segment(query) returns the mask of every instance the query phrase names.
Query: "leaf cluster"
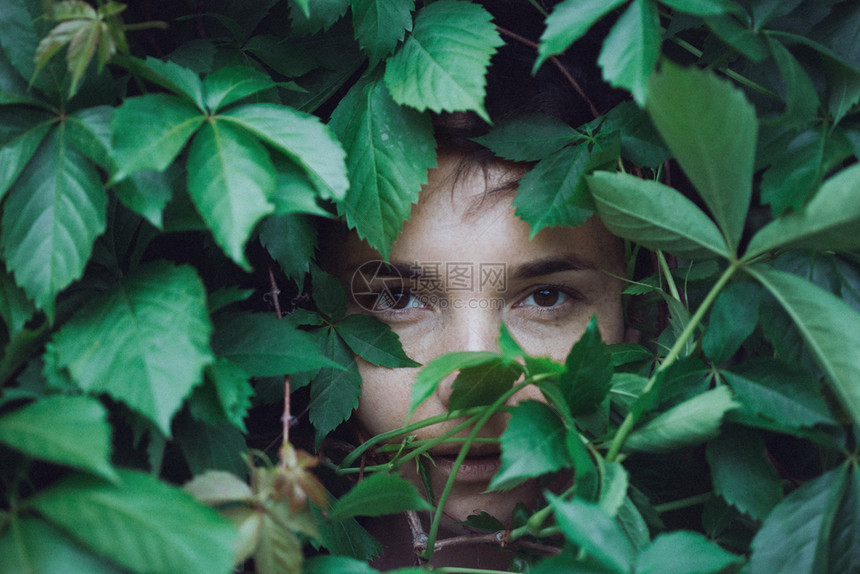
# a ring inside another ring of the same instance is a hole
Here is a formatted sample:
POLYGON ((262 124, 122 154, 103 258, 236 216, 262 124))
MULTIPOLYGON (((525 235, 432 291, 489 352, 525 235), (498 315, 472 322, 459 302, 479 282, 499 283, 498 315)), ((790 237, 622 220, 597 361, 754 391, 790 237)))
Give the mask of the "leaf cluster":
POLYGON ((635 253, 654 253, 655 274, 632 283, 625 305, 643 336, 638 343, 605 345, 594 320, 562 364, 525 354, 503 327, 497 352, 448 354, 424 365, 413 388, 413 410, 445 376, 458 372, 450 405, 463 424, 433 441, 412 441, 411 432, 439 420, 413 421, 386 436, 374 437, 320 474, 369 474, 345 494, 338 481, 322 486, 317 460, 275 437, 275 464, 249 452, 306 414, 317 446, 351 416, 362 390, 355 357, 388 368, 416 367, 386 324, 347 311, 347 293, 315 262, 320 221, 340 218, 385 259, 436 159, 432 114, 467 111, 487 120, 485 72, 504 39, 485 4, 459 0, 275 0, 152 7, 152 3, 6 0, 0 6, 0 319, 0 572, 230 572, 243 566, 258 572, 374 572, 366 562, 381 549, 355 518, 429 509, 432 524, 423 557, 431 557, 447 494, 426 497, 396 472, 407 464, 427 465, 426 451, 461 431, 461 463, 482 425, 497 412, 509 412, 509 427, 499 439, 503 466, 489 487, 503 491, 528 480, 574 477, 507 525, 483 515, 470 522, 498 528, 508 547, 526 552, 533 572, 854 572, 858 564, 860 379, 860 51, 860 8, 848 0, 561 0, 548 10, 524 1, 542 22, 532 68, 543 71, 598 25, 605 27, 597 63, 605 81, 631 98, 579 127, 536 113, 506 118, 476 141, 502 158, 530 164, 513 204, 535 234, 545 227, 580 224, 594 214, 635 253), (536 385, 545 400, 508 406, 508 399, 525 385, 536 385), (383 464, 362 466, 356 461, 371 449, 393 453, 383 464), (279 412, 289 393, 307 403, 306 413, 279 412), (259 438, 256 412, 268 413, 277 429, 259 438), (551 546, 555 553, 538 559, 530 549, 551 546), (270 309, 255 289, 267 284, 270 309))

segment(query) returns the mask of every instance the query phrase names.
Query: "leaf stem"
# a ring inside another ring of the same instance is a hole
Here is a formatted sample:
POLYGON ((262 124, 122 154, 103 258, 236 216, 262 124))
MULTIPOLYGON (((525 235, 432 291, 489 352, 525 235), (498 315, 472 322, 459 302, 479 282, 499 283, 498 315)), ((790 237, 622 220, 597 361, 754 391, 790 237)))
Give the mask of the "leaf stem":
MULTIPOLYGON (((681 353, 687 342, 692 336, 716 298, 737 270, 741 267, 742 263, 736 260, 732 260, 729 265, 708 293, 662 362, 654 372, 641 393, 643 395, 647 393, 654 387, 660 374, 671 366, 681 353)), ((606 457, 607 462, 615 461, 639 416, 635 411, 631 411, 625 418, 613 439, 606 457)))
POLYGON ((662 250, 656 250, 656 253, 660 267, 664 274, 669 287, 670 293, 672 297, 682 303, 679 292, 664 254, 662 250))
POLYGON ((662 513, 681 509, 699 505, 705 503, 713 497, 714 492, 709 492, 654 506, 654 508, 658 513, 662 513))
POLYGON ((524 387, 534 382, 531 377, 514 386, 498 398, 488 407, 478 407, 482 412, 459 452, 444 488, 437 502, 437 507, 434 513, 428 534, 427 547, 423 557, 429 559, 432 555, 445 505, 455 483, 458 470, 467 456, 474 440, 478 433, 487 421, 517 392, 524 387))

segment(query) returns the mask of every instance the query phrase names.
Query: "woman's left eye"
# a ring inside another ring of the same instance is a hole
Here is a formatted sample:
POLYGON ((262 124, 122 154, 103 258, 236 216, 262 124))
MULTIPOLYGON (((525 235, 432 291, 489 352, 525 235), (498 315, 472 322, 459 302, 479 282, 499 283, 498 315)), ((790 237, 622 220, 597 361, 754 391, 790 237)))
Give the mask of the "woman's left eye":
POLYGON ((522 300, 521 305, 528 306, 533 306, 545 308, 550 308, 560 305, 569 299, 570 295, 558 287, 547 286, 541 287, 532 292, 529 296, 522 300))

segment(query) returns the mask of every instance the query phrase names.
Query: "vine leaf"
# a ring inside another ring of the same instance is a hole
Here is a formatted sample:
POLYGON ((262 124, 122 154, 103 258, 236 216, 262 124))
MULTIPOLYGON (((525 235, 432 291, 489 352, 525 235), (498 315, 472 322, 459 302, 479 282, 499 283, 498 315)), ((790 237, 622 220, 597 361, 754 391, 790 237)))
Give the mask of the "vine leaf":
POLYGON ((747 101, 742 92, 712 74, 694 69, 684 69, 664 61, 661 71, 655 75, 649 86, 650 95, 647 108, 655 126, 711 211, 725 237, 731 251, 735 251, 742 234, 752 194, 752 182, 758 127, 754 106, 747 101))
POLYGON ((153 421, 166 436, 170 436, 170 420, 194 386, 201 382, 203 367, 212 361, 209 340, 211 328, 205 303, 205 288, 191 267, 175 267, 165 261, 142 266, 113 288, 98 295, 85 305, 55 334, 52 349, 59 365, 67 369, 74 380, 87 392, 105 392, 153 421))
POLYGON ((144 60, 129 58, 125 63, 135 75, 150 81, 169 90, 181 98, 190 100, 201 113, 206 110, 204 93, 205 88, 197 73, 176 63, 169 60, 160 60, 149 56, 144 60))
POLYGON ((519 183, 518 192, 513 203, 517 209, 516 214, 530 225, 532 238, 541 228, 555 226, 581 226, 593 213, 593 203, 587 191, 584 176, 596 169, 608 167, 616 162, 620 154, 620 138, 613 137, 608 139, 602 138, 592 142, 566 147, 539 162, 535 167, 523 176, 519 183))
POLYGON ((45 113, 16 106, 0 108, 0 200, 6 194, 38 148, 50 129, 55 117, 45 113))
POLYGON ((860 248, 860 237, 854 232, 860 224, 860 202, 856 201, 860 188, 860 165, 856 165, 840 172, 826 181, 811 200, 800 210, 786 214, 770 223, 758 231, 751 240, 744 257, 748 259, 780 247, 827 250, 854 250, 860 248))
POLYGON ((245 243, 259 220, 274 210, 274 206, 269 200, 275 186, 275 170, 265 148, 250 134, 232 124, 215 120, 207 122, 195 136, 189 151, 187 166, 188 176, 188 189, 194 203, 213 235, 216 242, 232 260, 247 270, 251 268, 244 255, 245 243))
POLYGON ((380 472, 373 474, 362 480, 351 490, 334 503, 328 515, 328 519, 338 521, 357 516, 378 516, 397 513, 409 510, 431 510, 429 503, 424 499, 410 482, 399 476, 380 472))
POLYGON ((454 410, 476 406, 490 405, 511 388, 513 383, 523 374, 523 367, 518 363, 513 363, 497 355, 496 360, 473 367, 462 367, 452 386, 452 390, 449 402, 449 408, 454 410))
POLYGON ((119 181, 138 170, 145 169, 164 171, 182 149, 191 137, 203 123, 205 118, 196 107, 187 101, 167 94, 150 94, 128 99, 115 110, 111 124, 113 139, 113 155, 117 170, 112 177, 112 181, 119 181), (140 130, 139 125, 147 125, 145 130, 140 130))
POLYGON ((130 471, 120 471, 120 483, 112 484, 84 475, 73 475, 34 496, 29 502, 30 506, 95 552, 135 571, 163 574, 186 572, 190 574, 206 574, 229 571, 232 565, 233 528, 213 510, 198 503, 188 494, 149 475, 130 471))
MULTIPOLYGON (((762 574, 778 571, 785 571, 809 573, 819 571, 831 571, 826 564, 816 567, 822 556, 827 557, 833 517, 840 505, 848 476, 847 470, 843 467, 834 469, 806 483, 788 495, 766 518, 751 544, 752 552, 749 565, 751 574, 762 574)), ((855 514, 853 521, 855 526, 858 518, 855 514)))
POLYGON ((357 406, 362 383, 352 350, 336 332, 329 330, 321 339, 323 355, 336 363, 337 368, 327 367, 322 368, 311 382, 310 393, 309 418, 315 429, 315 441, 318 446, 327 435, 350 416, 357 406))
POLYGON ((639 105, 645 105, 649 90, 648 82, 659 58, 661 41, 659 16, 656 3, 652 0, 634 0, 615 24, 604 42, 598 61, 604 77, 611 85, 629 90, 639 105))
POLYGON ((316 341, 309 333, 299 330, 291 322, 277 318, 273 313, 222 313, 215 318, 215 331, 212 341, 212 348, 218 356, 228 359, 245 370, 250 375, 259 377, 278 376, 306 371, 314 371, 324 367, 339 367, 336 363, 326 357, 319 354, 316 341))
POLYGON ((713 541, 698 533, 686 531, 677 531, 658 535, 653 542, 640 553, 636 561, 636 574, 690 574, 721 571, 729 566, 743 561, 742 557, 729 553, 713 541))
POLYGON ((486 71, 491 57, 503 42, 491 21, 491 15, 481 6, 457 0, 442 0, 425 6, 418 12, 412 33, 398 51, 386 62, 385 81, 394 100, 400 104, 408 105, 422 111, 428 108, 434 112, 472 110, 485 120, 490 121, 483 103, 486 71))
POLYGON ((110 427, 107 421, 107 412, 100 402, 91 397, 57 396, 45 397, 0 417, 0 441, 10 447, 34 457, 93 473, 112 482, 119 479, 109 461, 111 452, 110 427))
POLYGON ((623 173, 596 172, 585 177, 602 221, 611 232, 624 238, 633 240, 651 249, 660 249, 677 255, 694 259, 712 258, 716 255, 727 257, 725 242, 715 224, 693 203, 676 190, 657 182, 643 180, 623 173))
POLYGON ((776 299, 790 316, 827 376, 828 382, 855 424, 860 424, 860 388, 855 382, 860 379, 860 358, 856 351, 860 346, 860 314, 844 301, 825 290, 795 275, 761 267, 754 266, 746 268, 776 299))
POLYGON ((411 398, 410 416, 421 403, 433 394, 441 380, 456 370, 499 363, 500 357, 497 353, 486 351, 464 351, 445 354, 428 362, 419 373, 413 386, 411 398))
POLYGON ((752 281, 731 283, 719 294, 710 313, 707 330, 701 340, 704 353, 716 364, 727 362, 753 332, 758 324, 761 295, 761 287, 752 281))
POLYGON ((225 107, 242 99, 273 87, 274 83, 269 76, 253 68, 245 66, 233 66, 220 69, 206 76, 203 81, 205 93, 205 104, 211 113, 216 113, 219 108, 225 107))
POLYGON ((576 498, 567 501, 548 493, 547 497, 555 513, 557 522, 566 538, 578 546, 610 572, 614 574, 626 574, 631 572, 635 556, 634 548, 621 528, 599 505, 576 498))
POLYGON ((573 346, 566 359, 565 370, 559 377, 558 384, 573 416, 591 413, 603 400, 609 391, 613 372, 611 352, 602 339, 599 331, 596 315, 589 322, 583 335, 573 346))
POLYGON ((61 126, 49 133, 17 180, 14 191, 7 197, 4 205, 0 235, 8 269, 14 274, 16 282, 24 289, 37 307, 53 315, 54 298, 64 288, 81 276, 91 253, 94 241, 105 229, 107 200, 96 168, 70 145, 65 128, 61 126))
POLYGON ((371 68, 394 50, 399 42, 403 40, 406 32, 412 30, 412 18, 411 13, 414 8, 414 0, 403 1, 399 0, 351 0, 352 18, 355 36, 361 46, 368 55, 371 68))
POLYGON ((4 559, 2 566, 4 572, 36 572, 42 574, 122 574, 123 570, 109 562, 87 551, 59 529, 42 519, 26 516, 22 517, 12 516, 0 540, 0 554, 4 559))
POLYGON ((410 213, 411 205, 418 200, 420 188, 427 180, 427 169, 436 166, 435 142, 429 117, 408 108, 401 107, 392 100, 383 82, 378 78, 365 82, 360 82, 352 88, 333 113, 330 125, 347 149, 347 165, 350 175, 351 193, 337 205, 339 212, 346 215, 348 224, 387 260, 390 247, 410 213))
POLYGON ((492 150, 497 156, 514 161, 539 161, 559 151, 568 145, 577 143, 585 139, 585 136, 555 117, 540 113, 536 113, 517 116, 501 121, 487 134, 473 139, 477 142, 492 150))
POLYGON ((398 335, 386 324, 371 316, 360 314, 352 314, 335 324, 334 328, 352 350, 363 359, 375 365, 391 368, 420 366, 420 363, 414 361, 407 356, 402 349, 398 335))
POLYGON ((563 52, 575 41, 585 34, 589 28, 601 18, 624 3, 624 0, 565 0, 554 7, 552 11, 546 20, 546 28, 540 39, 538 54, 533 70, 536 71, 548 57, 563 52))
POLYGON ((699 16, 715 16, 729 12, 735 6, 728 0, 662 0, 662 3, 676 10, 699 16))
POLYGON ((245 105, 226 111, 218 116, 219 120, 234 122, 260 139, 291 158, 302 167, 324 199, 342 200, 349 185, 346 173, 345 154, 343 149, 328 127, 315 117, 284 106, 263 103, 245 105))
POLYGON ((706 446, 707 459, 711 470, 714 490, 730 504, 755 519, 763 520, 782 499, 781 478, 767 458, 766 446, 760 434, 752 430, 741 427, 729 427, 706 446))
POLYGON ((551 408, 546 404, 534 401, 526 401, 517 405, 512 412, 506 429, 501 436, 501 467, 490 483, 489 488, 505 490, 519 484, 525 479, 560 470, 571 465, 567 452, 565 437, 568 432, 563 423, 551 408))
POLYGON ((629 435, 624 446, 627 450, 653 453, 670 452, 683 447, 702 443, 717 436, 724 414, 738 406, 730 390, 726 386, 721 386, 696 396, 659 415, 629 435))
POLYGON ((721 371, 722 375, 748 409, 789 428, 810 427, 818 424, 837 425, 821 394, 819 381, 807 371, 778 360, 761 360, 749 361, 728 371, 721 371))

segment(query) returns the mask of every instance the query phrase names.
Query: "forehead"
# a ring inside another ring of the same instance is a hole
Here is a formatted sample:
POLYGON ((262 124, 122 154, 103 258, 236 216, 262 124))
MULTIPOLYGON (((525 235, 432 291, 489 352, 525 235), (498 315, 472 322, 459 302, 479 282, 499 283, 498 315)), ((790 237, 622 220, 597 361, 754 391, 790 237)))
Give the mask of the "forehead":
MULTIPOLYGON (((623 247, 620 241, 606 230, 597 218, 592 218, 582 226, 545 228, 530 239, 531 226, 519 218, 512 203, 515 194, 510 184, 522 176, 522 170, 503 163, 492 163, 486 166, 463 165, 458 156, 442 155, 439 159, 439 167, 432 169, 407 222, 392 247, 390 259, 394 263, 431 264, 435 262, 521 266, 536 260, 551 259, 578 261, 582 267, 607 270, 617 274, 624 274, 623 247), (511 191, 493 192, 499 189, 511 191)), ((380 259, 379 254, 351 233, 338 259, 345 270, 356 268, 366 261, 380 259)))

